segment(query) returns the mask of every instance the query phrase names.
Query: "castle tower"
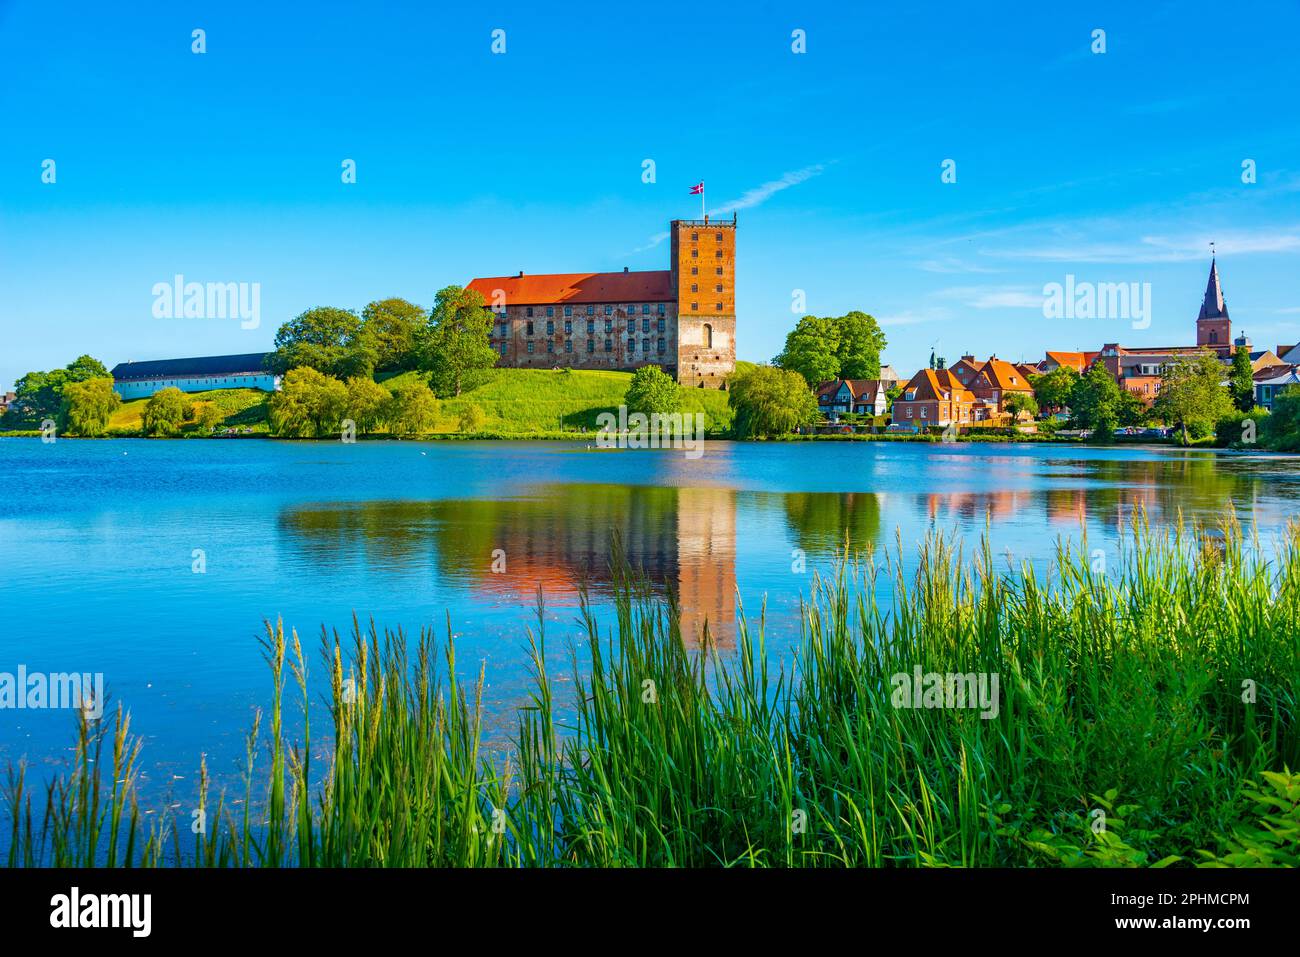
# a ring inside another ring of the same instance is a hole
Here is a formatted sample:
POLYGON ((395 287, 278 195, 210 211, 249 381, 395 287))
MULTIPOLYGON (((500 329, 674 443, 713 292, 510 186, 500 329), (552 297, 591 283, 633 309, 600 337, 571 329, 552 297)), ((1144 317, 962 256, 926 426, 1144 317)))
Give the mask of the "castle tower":
POLYGON ((691 387, 722 388, 735 366, 735 252, 736 220, 733 213, 733 221, 677 220, 671 221, 671 285, 677 300, 677 375, 679 384, 691 387))
POLYGON ((1232 345, 1231 334, 1231 325, 1217 269, 1216 261, 1212 259, 1211 269, 1203 302, 1197 320, 1197 346, 1210 349, 1222 355, 1230 354, 1232 345))

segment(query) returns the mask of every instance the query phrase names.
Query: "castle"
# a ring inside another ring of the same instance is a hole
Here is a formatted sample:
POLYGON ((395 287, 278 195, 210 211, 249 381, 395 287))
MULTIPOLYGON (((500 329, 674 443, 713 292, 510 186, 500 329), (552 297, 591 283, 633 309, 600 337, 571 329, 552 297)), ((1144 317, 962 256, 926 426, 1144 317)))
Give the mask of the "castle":
POLYGON ((657 364, 684 386, 722 389, 735 364, 735 218, 730 221, 674 220, 670 223, 670 269, 630 272, 516 275, 473 279, 467 287, 480 293, 495 317, 490 343, 499 354, 499 367, 631 370, 657 364))

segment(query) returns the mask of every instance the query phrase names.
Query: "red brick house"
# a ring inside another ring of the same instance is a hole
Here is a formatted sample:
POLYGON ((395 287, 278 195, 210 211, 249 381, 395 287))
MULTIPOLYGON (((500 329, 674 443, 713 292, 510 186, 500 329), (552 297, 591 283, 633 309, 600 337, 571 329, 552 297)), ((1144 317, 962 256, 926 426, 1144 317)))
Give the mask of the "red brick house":
POLYGON ((965 386, 953 370, 922 369, 909 380, 893 404, 892 421, 893 426, 912 426, 918 428, 956 424, 968 424, 977 420, 981 407, 974 393, 965 386))

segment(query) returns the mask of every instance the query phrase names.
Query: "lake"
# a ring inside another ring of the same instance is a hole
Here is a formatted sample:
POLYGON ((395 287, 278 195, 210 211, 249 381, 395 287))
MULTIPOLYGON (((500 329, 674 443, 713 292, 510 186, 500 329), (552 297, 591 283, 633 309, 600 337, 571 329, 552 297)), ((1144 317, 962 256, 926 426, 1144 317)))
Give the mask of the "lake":
MULTIPOLYGON (((707 622, 723 652, 734 645, 737 595, 749 613, 767 603, 769 641, 779 648, 797 636, 798 604, 815 571, 830 569, 845 540, 892 547, 897 532, 912 563, 916 544, 928 531, 958 532, 972 547, 988 525, 992 550, 1012 568, 1025 560, 1047 569, 1058 537, 1077 538, 1085 522, 1091 548, 1115 549, 1120 528, 1140 506, 1157 526, 1183 517, 1214 524, 1231 501, 1244 525, 1255 522, 1265 542, 1298 511, 1300 459, 1133 447, 1104 449, 1045 444, 709 443, 698 460, 677 451, 601 450, 560 442, 325 442, 0 439, 0 562, 0 673, 102 672, 112 701, 124 703, 144 741, 142 793, 162 799, 191 793, 201 753, 219 784, 235 785, 254 709, 268 704, 269 680, 257 640, 267 618, 299 629, 316 679, 324 675, 316 649, 322 626, 347 633, 353 614, 412 634, 427 626, 455 634, 458 668, 473 677, 484 664, 491 734, 504 736, 529 689, 525 645, 539 586, 545 598, 549 657, 557 674, 568 671, 564 638, 575 635, 579 585, 586 584, 597 612, 609 618, 609 565, 614 535, 631 563, 678 592, 691 636, 707 622)), ((0 765, 26 756, 35 774, 69 759, 74 717, 67 711, 0 710, 0 765)))

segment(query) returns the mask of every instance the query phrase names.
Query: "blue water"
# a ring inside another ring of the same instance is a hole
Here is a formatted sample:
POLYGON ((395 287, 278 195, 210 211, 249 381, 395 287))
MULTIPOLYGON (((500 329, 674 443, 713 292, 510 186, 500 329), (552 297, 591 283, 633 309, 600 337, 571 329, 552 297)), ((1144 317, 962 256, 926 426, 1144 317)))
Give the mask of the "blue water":
MULTIPOLYGON (((563 638, 576 634, 577 586, 585 581, 599 613, 607 608, 611 532, 650 578, 678 589, 693 634, 706 620, 724 649, 734 641, 735 592, 750 611, 767 599, 770 635, 777 646, 796 634, 798 598, 846 538, 892 546, 897 528, 908 551, 929 530, 954 531, 974 540, 988 525, 992 549, 1002 559, 1048 565, 1057 536, 1077 537, 1085 521, 1091 547, 1114 548, 1118 529, 1140 505, 1157 526, 1183 517, 1215 523, 1231 501, 1244 525, 1254 522, 1267 541, 1298 511, 1300 460, 1161 449, 887 443, 709 444, 699 460, 677 451, 600 451, 568 443, 279 443, 259 440, 193 441, 0 439, 0 672, 103 672, 112 700, 125 704, 144 743, 142 789, 161 798, 191 792, 201 753, 218 783, 234 787, 254 709, 267 705, 269 682, 256 637, 278 616, 302 635, 315 677, 323 675, 317 651, 321 627, 347 632, 353 613, 392 628, 446 630, 449 614, 461 668, 473 676, 486 663, 486 705, 499 731, 528 692, 524 644, 539 583, 546 598, 548 639, 556 673, 567 671, 563 638), (196 574, 196 549, 206 567, 196 574)), ((34 771, 67 763, 74 719, 68 711, 0 711, 0 764, 26 757, 34 771)))

